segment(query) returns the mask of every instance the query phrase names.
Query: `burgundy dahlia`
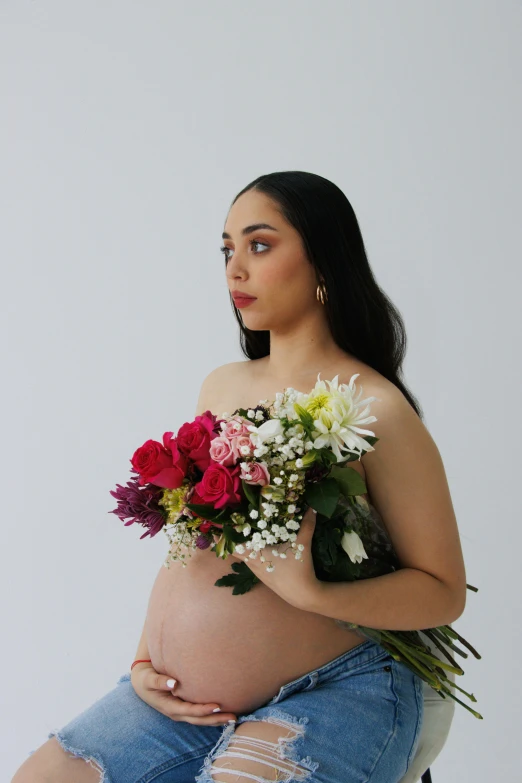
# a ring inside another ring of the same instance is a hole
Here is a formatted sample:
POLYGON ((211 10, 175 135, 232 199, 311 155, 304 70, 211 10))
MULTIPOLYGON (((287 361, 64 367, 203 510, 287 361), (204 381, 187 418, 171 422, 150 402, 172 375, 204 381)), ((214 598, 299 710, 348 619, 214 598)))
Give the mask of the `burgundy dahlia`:
POLYGON ((162 529, 167 519, 167 513, 158 503, 162 496, 163 489, 150 483, 142 486, 139 485, 139 475, 127 482, 125 487, 119 484, 116 485, 116 490, 109 492, 118 502, 117 508, 108 512, 116 515, 126 526, 137 523, 148 529, 141 537, 140 540, 148 535, 152 537, 162 529))

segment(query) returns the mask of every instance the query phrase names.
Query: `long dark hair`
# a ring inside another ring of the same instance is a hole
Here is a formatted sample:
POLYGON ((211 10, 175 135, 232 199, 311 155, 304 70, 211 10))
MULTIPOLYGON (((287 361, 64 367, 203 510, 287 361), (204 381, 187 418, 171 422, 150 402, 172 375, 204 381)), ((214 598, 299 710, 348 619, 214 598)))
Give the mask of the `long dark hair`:
MULTIPOLYGON (((333 339, 340 348, 376 370, 399 388, 421 419, 423 414, 420 404, 404 383, 402 376, 402 365, 406 351, 407 339, 404 323, 400 312, 377 283, 370 267, 359 225, 354 211, 347 197, 334 183, 319 175, 301 171, 282 171, 259 176, 237 194, 231 205, 245 192, 254 190, 265 194, 273 200, 283 216, 300 234, 309 260, 323 280, 328 295, 324 307, 333 339)), ((250 330, 243 323, 240 312, 231 298, 231 303, 241 331, 240 335, 241 349, 248 359, 259 359, 270 354, 270 332, 266 330, 250 330)))

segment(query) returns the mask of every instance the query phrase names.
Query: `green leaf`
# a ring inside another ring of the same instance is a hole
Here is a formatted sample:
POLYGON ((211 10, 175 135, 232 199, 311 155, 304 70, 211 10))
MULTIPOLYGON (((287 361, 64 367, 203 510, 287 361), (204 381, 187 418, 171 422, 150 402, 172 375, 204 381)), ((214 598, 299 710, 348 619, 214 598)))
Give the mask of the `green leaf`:
POLYGON ((328 465, 328 463, 333 464, 337 464, 337 456, 333 452, 325 448, 321 450, 321 456, 323 464, 328 465))
POLYGON ((213 506, 209 505, 197 504, 186 503, 185 506, 198 515, 210 521, 215 520, 223 513, 222 509, 217 510, 213 506))
MULTIPOLYGON (((379 438, 374 436, 365 436, 364 439, 367 442, 372 446, 376 446, 375 445, 379 440, 379 438)), ((362 454, 367 453, 367 450, 363 450, 362 454)))
POLYGON ((336 465, 331 467, 330 476, 336 480, 343 495, 347 497, 366 494, 367 490, 366 484, 361 476, 354 468, 336 465))
POLYGON ((335 479, 329 477, 317 482, 308 484, 302 496, 307 504, 326 517, 330 518, 336 509, 340 491, 338 483, 335 479))
POLYGON ((258 500, 260 494, 253 489, 254 485, 248 484, 245 480, 241 479, 243 492, 248 500, 254 507, 257 511, 259 503, 258 500))
POLYGON ((237 415, 242 417, 248 420, 250 424, 254 424, 250 418, 249 420, 247 409, 240 407, 234 411, 232 415, 237 415))
POLYGON ((216 586, 222 586, 233 587, 232 595, 244 594, 250 590, 257 583, 261 581, 248 567, 246 563, 242 562, 234 562, 231 567, 237 573, 224 575, 213 584, 216 586))
POLYGON ((298 403, 294 403, 294 410, 298 415, 301 422, 306 429, 310 430, 312 429, 314 420, 312 415, 304 408, 298 403))

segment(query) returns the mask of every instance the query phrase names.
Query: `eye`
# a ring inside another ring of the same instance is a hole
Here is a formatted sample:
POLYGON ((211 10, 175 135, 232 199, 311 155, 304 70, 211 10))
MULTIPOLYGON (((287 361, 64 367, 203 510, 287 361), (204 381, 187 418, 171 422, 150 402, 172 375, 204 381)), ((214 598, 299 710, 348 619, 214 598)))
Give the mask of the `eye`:
MULTIPOLYGON (((229 256, 228 253, 230 252, 230 248, 229 248, 225 246, 221 246, 220 251, 224 254, 226 264, 229 260, 229 256)), ((253 239, 249 241, 250 246, 257 245, 261 245, 267 248, 270 246, 266 244, 254 239, 253 239)), ((266 251, 261 251, 264 252, 266 251)))

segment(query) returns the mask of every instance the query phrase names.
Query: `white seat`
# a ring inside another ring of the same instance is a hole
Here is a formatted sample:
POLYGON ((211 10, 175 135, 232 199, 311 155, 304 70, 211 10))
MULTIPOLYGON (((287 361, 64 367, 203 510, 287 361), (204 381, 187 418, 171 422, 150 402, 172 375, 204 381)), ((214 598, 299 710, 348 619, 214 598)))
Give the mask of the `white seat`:
MULTIPOLYGON (((405 776, 401 779, 400 783, 418 783, 425 772, 438 756, 446 742, 454 715, 456 702, 448 696, 444 699, 424 681, 423 685, 424 701, 424 717, 416 753, 405 776)), ((439 658, 448 662, 441 653, 423 633, 422 638, 433 653, 439 658)), ((455 682, 456 676, 453 672, 446 672, 448 678, 455 682)), ((449 650, 457 663, 461 662, 460 657, 454 654, 449 650)))

